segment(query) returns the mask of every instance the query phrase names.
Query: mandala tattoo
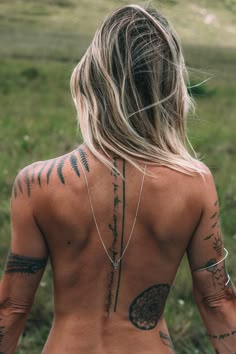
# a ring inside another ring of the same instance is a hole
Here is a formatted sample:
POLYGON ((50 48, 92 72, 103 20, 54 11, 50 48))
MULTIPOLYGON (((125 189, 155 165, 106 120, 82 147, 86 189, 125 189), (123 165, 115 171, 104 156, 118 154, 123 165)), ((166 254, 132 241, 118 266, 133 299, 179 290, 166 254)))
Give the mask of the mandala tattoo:
POLYGON ((8 256, 6 267, 5 269, 5 273, 17 273, 34 274, 45 267, 47 262, 47 258, 35 258, 24 256, 18 255, 11 252, 10 252, 8 256))
POLYGON ((149 330, 155 328, 163 312, 166 301, 169 293, 170 287, 168 284, 158 284, 150 287, 137 296, 133 301, 130 306, 129 312, 129 316, 130 320, 134 326, 140 329, 145 330, 149 330))

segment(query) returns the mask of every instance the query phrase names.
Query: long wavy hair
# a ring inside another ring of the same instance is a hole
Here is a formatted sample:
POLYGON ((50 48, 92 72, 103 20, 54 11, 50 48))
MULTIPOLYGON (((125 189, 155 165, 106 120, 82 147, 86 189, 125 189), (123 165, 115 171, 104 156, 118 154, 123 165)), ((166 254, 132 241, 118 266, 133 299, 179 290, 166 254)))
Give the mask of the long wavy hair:
POLYGON ((187 149, 187 142, 194 153, 186 132, 186 116, 192 105, 192 101, 187 89, 188 77, 182 50, 177 35, 163 16, 153 8, 136 5, 128 5, 116 9, 107 16, 97 30, 89 47, 73 71, 71 78, 71 92, 77 110, 79 126, 85 143, 91 152, 101 161, 111 168, 112 164, 110 157, 111 153, 120 156, 141 170, 144 161, 152 164, 163 165, 186 174, 203 173, 200 164, 196 163, 196 153, 193 158, 187 149))

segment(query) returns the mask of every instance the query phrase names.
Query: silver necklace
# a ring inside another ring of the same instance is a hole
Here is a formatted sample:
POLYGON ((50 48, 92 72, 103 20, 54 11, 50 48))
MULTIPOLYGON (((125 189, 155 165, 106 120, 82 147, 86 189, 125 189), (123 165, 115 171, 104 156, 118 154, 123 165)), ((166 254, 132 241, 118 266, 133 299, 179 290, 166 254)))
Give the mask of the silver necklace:
POLYGON ((114 268, 114 270, 117 270, 120 262, 124 256, 131 240, 136 222, 137 217, 139 209, 141 198, 143 187, 146 170, 146 164, 145 164, 143 176, 141 184, 139 196, 135 215, 134 220, 129 237, 126 245, 123 252, 120 257, 116 260, 113 260, 106 248, 105 244, 101 235, 98 225, 95 215, 94 210, 92 203, 91 196, 89 189, 88 180, 86 174, 82 165, 79 160, 79 162, 81 167, 84 175, 87 188, 88 196, 92 214, 93 216, 94 221, 100 240, 105 251, 114 268))

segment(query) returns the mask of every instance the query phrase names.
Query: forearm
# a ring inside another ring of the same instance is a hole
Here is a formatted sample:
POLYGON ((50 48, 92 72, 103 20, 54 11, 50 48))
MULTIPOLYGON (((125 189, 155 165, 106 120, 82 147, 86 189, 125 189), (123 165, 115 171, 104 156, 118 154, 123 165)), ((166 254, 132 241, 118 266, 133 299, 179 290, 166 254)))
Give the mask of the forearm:
POLYGON ((2 314, 0 310, 0 353, 7 354, 14 354, 17 346, 20 335, 21 335, 25 325, 27 319, 28 313, 14 313, 6 315, 6 310, 5 312, 4 310, 5 314, 2 314))
POLYGON ((232 289, 227 288, 226 291, 226 296, 222 299, 212 299, 212 296, 210 302, 205 299, 202 301, 198 301, 198 306, 201 316, 206 327, 209 338, 214 348, 216 353, 221 354, 231 353, 236 354, 236 297, 232 287, 232 289))

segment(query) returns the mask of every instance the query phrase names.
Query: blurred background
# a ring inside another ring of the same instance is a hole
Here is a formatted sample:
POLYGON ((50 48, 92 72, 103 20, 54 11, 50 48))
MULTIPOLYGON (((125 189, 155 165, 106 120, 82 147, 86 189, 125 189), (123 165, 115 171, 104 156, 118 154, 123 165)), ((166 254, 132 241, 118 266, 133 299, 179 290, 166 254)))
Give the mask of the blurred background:
MULTIPOLYGON (((20 169, 34 161, 47 159, 63 154, 76 147, 81 141, 80 133, 76 129, 76 114, 70 94, 69 84, 70 76, 75 65, 80 59, 90 42, 97 27, 107 13, 118 6, 135 2, 136 1, 108 0, 0 0, 0 270, 2 272, 10 241, 10 223, 9 208, 12 184, 16 175, 20 169)), ((197 107, 196 114, 189 117, 189 137, 198 154, 211 169, 215 178, 221 206, 221 222, 224 234, 225 245, 230 251, 227 265, 233 279, 236 283, 236 166, 235 160, 236 149, 236 0, 170 0, 154 1, 150 4, 160 10, 171 22, 181 37, 192 86, 207 80, 204 84, 189 88, 196 101, 197 107)), ((171 292, 166 312, 166 318, 178 354, 213 353, 192 297, 191 286, 191 276, 184 258, 171 292)), ((18 348, 17 354, 39 354, 47 337, 53 315, 52 273, 49 266, 40 284, 34 305, 18 348)), ((148 4, 137 0, 138 5, 148 4)))

